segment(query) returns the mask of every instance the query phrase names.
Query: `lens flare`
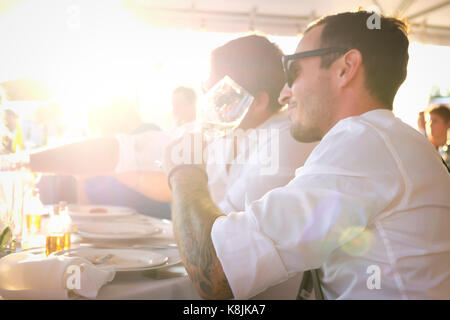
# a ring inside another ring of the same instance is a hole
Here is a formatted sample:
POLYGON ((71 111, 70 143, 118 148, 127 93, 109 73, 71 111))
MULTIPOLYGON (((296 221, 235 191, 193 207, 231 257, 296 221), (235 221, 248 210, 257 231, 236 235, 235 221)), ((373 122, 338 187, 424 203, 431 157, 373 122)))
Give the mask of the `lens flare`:
POLYGON ((373 240, 373 236, 370 230, 368 230, 363 227, 348 227, 342 234, 340 238, 340 242, 345 244, 341 248, 341 250, 350 255, 355 256, 361 256, 367 253, 371 247, 373 240))

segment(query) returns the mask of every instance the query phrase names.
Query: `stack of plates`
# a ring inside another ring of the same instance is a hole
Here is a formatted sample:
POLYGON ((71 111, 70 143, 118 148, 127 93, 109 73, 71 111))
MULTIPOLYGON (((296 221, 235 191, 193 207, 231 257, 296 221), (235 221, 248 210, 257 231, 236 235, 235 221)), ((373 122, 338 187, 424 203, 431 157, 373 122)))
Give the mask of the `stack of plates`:
POLYGON ((84 238, 91 239, 114 240, 137 239, 149 237, 159 233, 163 230, 155 226, 138 223, 126 222, 128 223, 120 222, 99 222, 81 223, 77 224, 77 233, 84 238))
POLYGON ((134 209, 124 207, 97 205, 69 205, 69 213, 73 220, 78 235, 85 239, 89 239, 92 244, 82 244, 77 248, 55 252, 51 255, 80 257, 90 261, 100 268, 114 268, 116 272, 149 270, 163 268, 180 263, 178 248, 171 246, 148 246, 126 245, 126 240, 141 239, 162 235, 168 232, 164 229, 171 229, 171 224, 154 218, 137 215, 134 209))
POLYGON ((115 206, 95 205, 69 205, 68 207, 69 211, 69 215, 74 218, 106 218, 126 216, 131 215, 136 213, 134 209, 126 207, 115 206))

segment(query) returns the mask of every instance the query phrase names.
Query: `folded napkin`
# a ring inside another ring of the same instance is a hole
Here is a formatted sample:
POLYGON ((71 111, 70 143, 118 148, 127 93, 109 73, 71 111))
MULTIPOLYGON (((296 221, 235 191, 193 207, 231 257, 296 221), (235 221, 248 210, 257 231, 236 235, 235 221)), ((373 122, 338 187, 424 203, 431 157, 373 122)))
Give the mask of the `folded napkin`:
POLYGON ((95 298, 100 288, 105 284, 113 280, 115 273, 114 268, 106 269, 104 268, 100 269, 84 258, 75 257, 38 255, 24 252, 11 254, 0 259, 0 296, 6 299, 67 299, 79 296, 90 298, 95 298))

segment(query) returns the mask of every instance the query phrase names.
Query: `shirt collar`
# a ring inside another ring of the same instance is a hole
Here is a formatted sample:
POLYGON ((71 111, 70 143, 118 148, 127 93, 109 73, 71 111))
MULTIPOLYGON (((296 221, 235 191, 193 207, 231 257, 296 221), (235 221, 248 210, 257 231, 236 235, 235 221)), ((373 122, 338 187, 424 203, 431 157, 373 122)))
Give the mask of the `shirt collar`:
POLYGON ((355 116, 351 116, 340 120, 322 137, 321 141, 325 139, 328 136, 337 128, 345 123, 349 121, 353 121, 359 118, 366 119, 371 119, 384 118, 386 119, 391 118, 391 119, 395 117, 392 111, 392 110, 382 108, 378 108, 378 109, 371 110, 359 115, 355 116))
POLYGON ((371 118, 386 117, 391 118, 395 117, 392 110, 381 108, 377 109, 376 109, 368 111, 360 115, 359 117, 366 118, 371 118))

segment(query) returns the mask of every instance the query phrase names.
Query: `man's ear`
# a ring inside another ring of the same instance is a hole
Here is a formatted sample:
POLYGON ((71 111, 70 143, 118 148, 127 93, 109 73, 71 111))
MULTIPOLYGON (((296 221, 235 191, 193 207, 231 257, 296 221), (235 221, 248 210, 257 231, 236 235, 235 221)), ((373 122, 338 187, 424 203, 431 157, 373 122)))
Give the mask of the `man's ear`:
POLYGON ((340 58, 336 67, 336 71, 338 79, 339 86, 344 87, 351 83, 354 78, 358 75, 358 73, 362 72, 362 55, 360 51, 355 49, 352 49, 346 53, 340 58))

